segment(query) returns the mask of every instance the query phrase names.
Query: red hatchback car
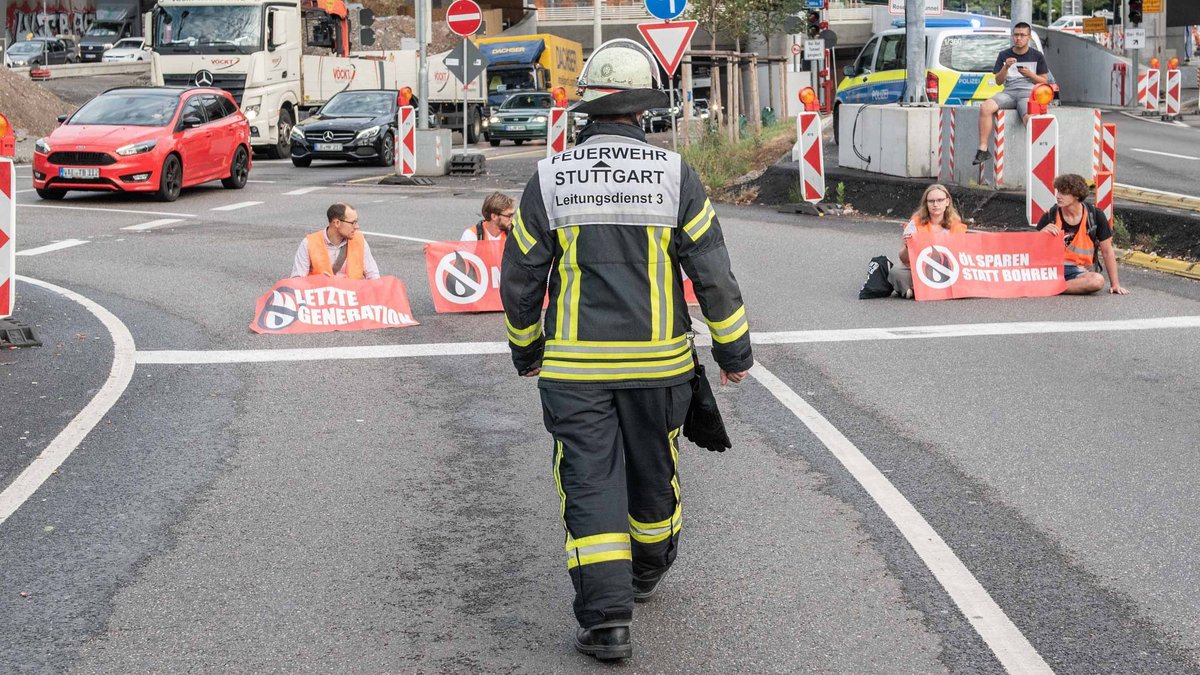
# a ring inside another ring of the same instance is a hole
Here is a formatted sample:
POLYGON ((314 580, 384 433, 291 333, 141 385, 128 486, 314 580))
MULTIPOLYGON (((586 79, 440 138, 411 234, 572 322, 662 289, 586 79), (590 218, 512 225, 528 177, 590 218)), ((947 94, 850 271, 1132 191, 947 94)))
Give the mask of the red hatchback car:
POLYGON ((33 184, 40 198, 58 201, 69 190, 151 192, 161 201, 175 201, 182 188, 218 179, 229 189, 244 188, 251 168, 250 135, 248 122, 229 93, 213 88, 132 87, 109 90, 87 102, 48 136, 36 141, 33 163, 33 184))

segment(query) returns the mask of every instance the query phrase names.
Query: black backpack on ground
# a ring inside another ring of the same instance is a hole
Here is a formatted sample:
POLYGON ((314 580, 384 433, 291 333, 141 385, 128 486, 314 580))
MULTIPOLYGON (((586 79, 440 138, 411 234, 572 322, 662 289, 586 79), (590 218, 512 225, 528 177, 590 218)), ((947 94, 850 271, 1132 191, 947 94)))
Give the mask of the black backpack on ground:
POLYGON ((892 263, 887 256, 878 256, 871 259, 868 270, 868 276, 859 293, 859 299, 867 299, 887 297, 891 296, 894 290, 893 286, 888 280, 892 263))

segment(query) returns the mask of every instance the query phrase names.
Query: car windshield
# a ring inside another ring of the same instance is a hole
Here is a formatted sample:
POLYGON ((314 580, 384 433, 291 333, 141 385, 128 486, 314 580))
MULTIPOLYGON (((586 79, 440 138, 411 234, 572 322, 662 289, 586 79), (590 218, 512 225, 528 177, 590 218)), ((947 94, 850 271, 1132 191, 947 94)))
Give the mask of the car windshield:
POLYGON ((119 26, 115 26, 111 24, 101 24, 97 23, 92 25, 85 33, 84 36, 101 37, 110 37, 118 35, 119 26))
POLYGON ((15 43, 8 49, 8 53, 13 54, 24 54, 37 53, 42 50, 42 43, 34 41, 24 41, 15 43))
POLYGON ((552 97, 548 96, 522 95, 517 95, 509 98, 499 107, 505 110, 539 108, 543 108, 547 109, 552 107, 553 101, 552 97))
POLYGON ((363 93, 344 93, 334 96, 321 111, 321 115, 325 117, 375 117, 395 112, 395 106, 397 94, 392 92, 365 92, 363 93))
POLYGON ((76 112, 66 124, 73 125, 158 126, 167 125, 172 119, 179 102, 179 94, 147 93, 130 92, 105 94, 92 99, 76 112))
POLYGON ((116 43, 115 48, 134 49, 141 49, 143 45, 142 40, 130 39, 125 39, 116 43))
POLYGON ((942 67, 961 72, 980 72, 991 73, 999 53, 1012 45, 1008 35, 992 34, 965 34, 946 36, 942 43, 939 57, 939 61, 942 67))
POLYGON ((261 48, 262 22, 262 10, 260 6, 241 6, 237 5, 211 6, 198 5, 194 6, 160 5, 153 44, 157 51, 178 52, 217 53, 222 52, 251 53, 261 48))

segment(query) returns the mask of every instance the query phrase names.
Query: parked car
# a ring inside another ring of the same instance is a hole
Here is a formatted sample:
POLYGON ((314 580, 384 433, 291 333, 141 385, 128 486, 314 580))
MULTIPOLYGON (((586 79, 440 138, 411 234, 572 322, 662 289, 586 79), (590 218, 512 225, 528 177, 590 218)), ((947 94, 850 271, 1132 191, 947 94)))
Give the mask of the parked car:
POLYGON ((323 159, 349 161, 371 161, 380 166, 392 166, 395 161, 397 130, 397 106, 399 91, 389 89, 344 91, 336 94, 315 113, 293 127, 291 133, 291 162, 298 167, 309 167, 314 159, 323 159))
MULTIPOLYGON (((512 95, 499 106, 489 120, 488 139, 491 146, 499 146, 503 140, 511 140, 517 145, 521 145, 527 140, 543 140, 547 138, 549 110, 554 106, 552 94, 544 92, 526 92, 512 95)), ((573 129, 568 129, 568 138, 573 137, 573 129)), ((569 114, 567 126, 573 126, 569 114)))
POLYGON ((76 36, 67 34, 59 34, 54 37, 63 42, 68 52, 73 58, 73 62, 79 62, 80 58, 79 40, 76 36))
POLYGON ((711 114, 708 98, 698 98, 693 100, 693 110, 696 117, 701 120, 706 120, 710 118, 711 114))
MULTIPOLYGON (((996 84, 992 71, 998 54, 1011 45, 1010 31, 1005 28, 977 28, 969 20, 953 19, 930 19, 926 21, 925 88, 929 100, 945 105, 978 105, 1002 90, 1002 86, 996 84)), ((842 103, 895 103, 903 97, 906 81, 906 34, 902 26, 875 34, 863 48, 852 65, 844 66, 844 77, 837 88, 833 111, 835 143, 839 135, 839 110, 842 103)), ((1030 43, 1031 48, 1042 51, 1040 40, 1035 32, 1030 43)), ((902 19, 893 23, 903 25, 902 19)))
POLYGON ((151 50, 147 47, 145 38, 135 37, 137 38, 126 38, 119 41, 110 49, 103 53, 103 62, 149 61, 151 57, 151 50))
POLYGON ((30 67, 74 63, 76 59, 74 54, 63 41, 57 38, 41 37, 36 37, 31 39, 14 42, 6 51, 6 56, 13 67, 30 67))
POLYGON ((251 169, 249 124, 229 92, 213 88, 125 87, 106 91, 83 105, 75 114, 59 117, 62 124, 49 135, 34 142, 33 185, 41 199, 61 200, 68 191, 151 192, 161 201, 175 201, 183 188, 219 179, 227 189, 243 189, 251 169))
POLYGON ((682 101, 679 90, 675 90, 673 99, 676 105, 660 108, 655 108, 647 110, 642 117, 644 129, 649 132, 665 131, 670 129, 673 118, 677 120, 682 118, 682 101))

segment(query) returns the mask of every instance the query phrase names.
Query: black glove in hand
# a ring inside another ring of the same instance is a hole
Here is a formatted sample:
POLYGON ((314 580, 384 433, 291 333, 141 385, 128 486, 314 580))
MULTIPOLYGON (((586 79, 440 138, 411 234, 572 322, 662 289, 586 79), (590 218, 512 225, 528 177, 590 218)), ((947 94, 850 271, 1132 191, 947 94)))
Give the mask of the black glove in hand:
POLYGON ((692 391, 692 399, 685 418, 683 434, 695 444, 710 451, 723 452, 732 446, 721 416, 714 393, 703 368, 697 360, 695 364, 696 373, 691 383, 692 391))

